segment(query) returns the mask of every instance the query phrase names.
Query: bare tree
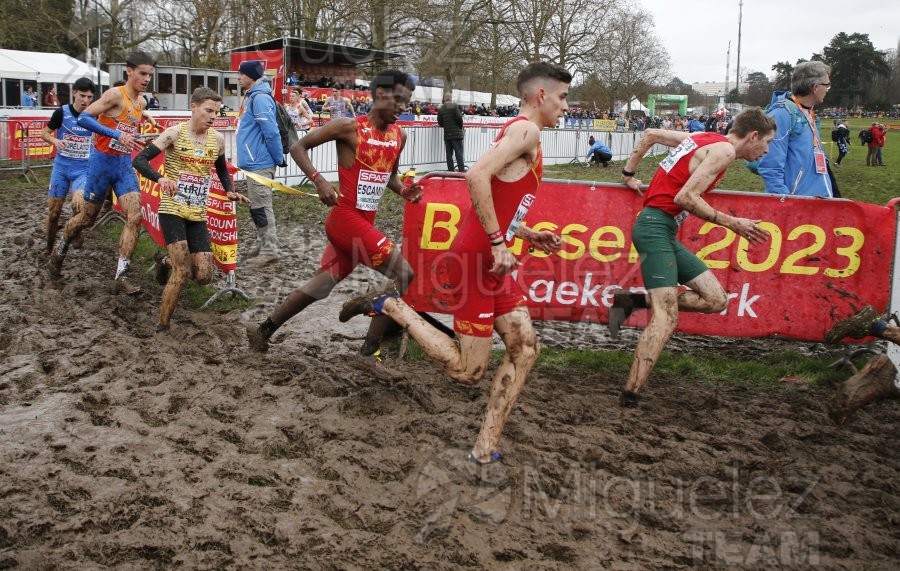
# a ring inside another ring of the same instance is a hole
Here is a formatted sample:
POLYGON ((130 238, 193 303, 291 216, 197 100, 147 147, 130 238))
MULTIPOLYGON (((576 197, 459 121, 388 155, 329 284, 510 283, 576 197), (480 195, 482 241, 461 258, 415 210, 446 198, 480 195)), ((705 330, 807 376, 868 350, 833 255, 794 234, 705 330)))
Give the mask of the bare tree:
POLYGON ((508 0, 511 8, 508 24, 516 43, 518 54, 524 61, 548 61, 572 69, 580 67, 581 61, 593 47, 594 40, 593 36, 597 33, 597 24, 602 21, 613 5, 612 0, 600 0, 592 2, 588 0, 508 0))
POLYGON ((651 15, 645 11, 616 8, 606 20, 594 47, 588 69, 609 100, 624 100, 630 105, 631 96, 646 96, 651 86, 663 83, 668 80, 668 54, 661 45, 653 30, 653 20, 651 15))

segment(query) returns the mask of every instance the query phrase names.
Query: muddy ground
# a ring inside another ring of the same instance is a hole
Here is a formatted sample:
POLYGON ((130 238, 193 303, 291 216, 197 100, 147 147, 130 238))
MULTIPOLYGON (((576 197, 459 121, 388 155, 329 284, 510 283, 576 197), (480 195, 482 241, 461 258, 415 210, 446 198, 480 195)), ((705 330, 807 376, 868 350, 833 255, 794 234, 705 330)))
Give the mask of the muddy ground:
MULTIPOLYGON (((107 285, 114 268, 114 244, 94 233, 70 255, 61 284, 52 284, 44 268, 39 231, 45 196, 41 187, 0 186, 0 276, 0 569, 677 569, 690 568, 807 569, 896 569, 900 564, 900 507, 896 437, 900 411, 895 401, 864 408, 846 427, 833 427, 823 409, 829 390, 718 388, 657 376, 639 410, 622 410, 616 401, 623 379, 598 370, 591 375, 533 374, 508 424, 503 444, 506 463, 480 471, 464 461, 485 407, 487 380, 477 388, 459 387, 426 362, 396 362, 378 376, 352 359, 367 322, 336 323, 341 301, 377 280, 367 272, 285 327, 266 356, 248 353, 243 327, 264 317, 274 303, 315 269, 318 229, 283 225, 284 260, 268 271, 242 271, 238 283, 260 302, 253 308, 223 312, 176 309, 171 335, 155 335, 159 288, 135 299, 111 294, 107 285)), ((543 327, 541 339, 556 345, 613 347, 600 327, 543 327)), ((765 342, 729 343, 729 351, 766 351, 765 342)), ((714 346, 716 341, 679 338, 675 347, 714 346)))

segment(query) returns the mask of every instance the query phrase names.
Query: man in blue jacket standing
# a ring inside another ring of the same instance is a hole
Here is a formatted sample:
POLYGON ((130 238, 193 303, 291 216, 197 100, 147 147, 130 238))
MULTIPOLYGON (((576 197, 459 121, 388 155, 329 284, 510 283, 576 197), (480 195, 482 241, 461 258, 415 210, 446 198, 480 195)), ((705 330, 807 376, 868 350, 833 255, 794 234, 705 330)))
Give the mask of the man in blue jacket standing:
POLYGON ((758 164, 758 172, 763 179, 767 193, 785 194, 831 198, 839 196, 835 191, 828 169, 827 156, 819 132, 819 119, 815 116, 814 106, 822 103, 830 87, 830 67, 821 61, 811 61, 798 64, 792 74, 791 93, 779 95, 766 111, 776 121, 777 127, 775 138, 769 147, 769 151, 758 164))
MULTIPOLYGON (((236 137, 237 155, 237 167, 269 179, 274 177, 276 166, 283 166, 285 162, 276 116, 276 110, 271 88, 264 77, 263 64, 259 61, 248 60, 240 63, 238 81, 245 94, 241 107, 236 137)), ((250 205, 250 213, 257 230, 257 244, 250 252, 248 265, 258 267, 278 261, 279 255, 275 220, 272 202, 272 189, 248 177, 247 188, 250 205)))

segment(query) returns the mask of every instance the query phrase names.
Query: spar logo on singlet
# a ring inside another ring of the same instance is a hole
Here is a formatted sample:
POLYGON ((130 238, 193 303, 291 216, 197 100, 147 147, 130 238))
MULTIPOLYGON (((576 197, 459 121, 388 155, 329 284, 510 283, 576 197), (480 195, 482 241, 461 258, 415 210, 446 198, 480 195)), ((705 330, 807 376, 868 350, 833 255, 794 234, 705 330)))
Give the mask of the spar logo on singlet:
POLYGON ((398 142, 395 140, 390 140, 384 141, 373 138, 369 138, 366 142, 370 145, 382 147, 392 147, 396 148, 398 146, 398 142))
POLYGON ((66 145, 59 153, 61 156, 72 159, 88 159, 91 146, 91 136, 81 136, 70 133, 65 133, 62 138, 66 145))
POLYGON ((659 165, 667 174, 677 163, 681 159, 694 150, 699 146, 692 138, 688 137, 683 140, 678 146, 670 151, 667 157, 660 162, 659 165))
POLYGON ((176 201, 189 206, 202 206, 206 204, 208 193, 211 183, 211 176, 204 176, 188 173, 181 173, 178 178, 177 185, 177 192, 174 198, 176 201))
POLYGON ((358 177, 356 194, 357 198, 356 208, 365 211, 376 211, 389 181, 390 177, 390 173, 385 173, 361 169, 358 177))
MULTIPOLYGON (((127 133, 133 136, 137 134, 138 131, 137 126, 129 123, 120 122, 115 129, 121 133, 127 133)), ((110 149, 123 153, 130 153, 130 149, 126 148, 118 139, 112 139, 109 146, 110 149)))
POLYGON ((535 199, 533 193, 524 195, 510 224, 506 232, 505 239, 506 241, 510 241, 515 236, 516 232, 521 225, 535 199))

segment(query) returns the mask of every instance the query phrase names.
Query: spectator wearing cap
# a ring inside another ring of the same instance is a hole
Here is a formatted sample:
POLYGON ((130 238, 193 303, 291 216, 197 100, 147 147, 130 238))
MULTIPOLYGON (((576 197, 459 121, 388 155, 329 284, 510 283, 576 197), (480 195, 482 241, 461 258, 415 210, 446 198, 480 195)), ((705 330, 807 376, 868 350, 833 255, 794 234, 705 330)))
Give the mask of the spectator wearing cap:
MULTIPOLYGON (((274 179, 275 167, 286 165, 276 118, 276 105, 271 88, 265 78, 262 61, 247 60, 239 65, 238 83, 245 94, 241 105, 236 139, 237 167, 269 179, 274 179)), ((272 189, 248 177, 246 181, 252 219, 257 231, 257 242, 247 258, 252 258, 247 265, 258 267, 278 261, 279 255, 275 220, 272 202, 272 189)))

